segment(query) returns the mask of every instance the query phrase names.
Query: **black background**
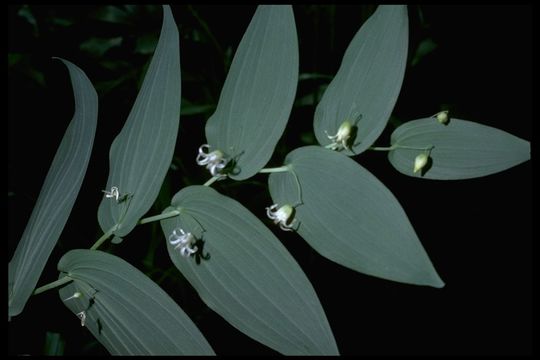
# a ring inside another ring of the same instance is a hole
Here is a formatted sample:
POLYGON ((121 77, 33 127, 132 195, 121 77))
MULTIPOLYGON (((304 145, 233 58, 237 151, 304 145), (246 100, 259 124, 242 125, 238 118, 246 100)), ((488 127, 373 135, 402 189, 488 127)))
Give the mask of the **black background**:
MULTIPOLYGON (((392 168, 383 153, 364 153, 355 159, 379 178, 397 196, 446 286, 439 289, 400 284, 355 273, 318 255, 299 237, 274 230, 309 277, 323 305, 342 354, 446 354, 495 355, 528 354, 532 353, 532 256, 532 161, 491 176, 463 181, 423 181, 403 176, 392 168)), ((401 122, 435 114, 444 103, 451 107, 453 116, 496 127, 532 142, 532 6, 426 6, 421 7, 428 28, 421 25, 417 6, 409 6, 410 34, 409 57, 424 37, 431 36, 439 48, 408 69, 394 114, 401 122)), ((98 27, 84 16, 92 7, 36 7, 36 12, 59 11, 78 20, 66 30, 47 31, 44 24, 39 41, 30 35, 32 28, 17 15, 18 7, 9 7, 9 52, 24 53, 32 66, 45 74, 45 86, 39 86, 16 68, 9 70, 8 193, 9 224, 8 262, 23 231, 59 142, 73 113, 72 95, 67 71, 60 62, 50 60, 51 55, 66 58, 81 67, 92 80, 113 80, 88 55, 81 52, 78 45, 90 36, 107 36, 109 32, 123 31, 128 42, 130 28, 98 27)), ((90 165, 73 212, 41 278, 40 285, 57 279, 56 264, 64 252, 74 248, 88 248, 100 235, 96 213, 108 172, 108 148, 126 119, 137 92, 136 82, 128 83, 100 97, 98 127, 90 165)), ((322 6, 294 6, 300 49, 300 72, 336 73, 344 51, 370 8, 336 5, 335 24, 327 23, 322 6)), ((66 354, 107 354, 61 303, 55 290, 30 299, 23 313, 9 323, 9 354, 41 354, 46 331, 59 332, 66 340, 66 354)), ((226 73, 221 59, 208 43, 196 43, 181 33, 197 26, 184 5, 171 7, 181 34, 182 95, 197 103, 205 90, 217 100, 226 73), (209 79, 202 89, 185 80, 203 74, 209 79)), ((218 354, 273 354, 272 350, 248 338, 205 307, 191 288, 177 290, 178 283, 168 278, 159 284, 188 312, 218 354)), ((255 10, 255 6, 195 6, 223 49, 235 49, 255 10)), ((182 174, 171 173, 168 180, 173 194, 188 183, 202 183, 209 177, 190 160, 204 137, 204 116, 183 116, 176 155, 186 158, 182 174)), ((278 166, 287 152, 301 145, 300 135, 311 130, 314 107, 294 107, 288 127, 269 166, 278 166)), ((262 219, 261 205, 270 203, 270 197, 260 186, 267 178, 258 174, 253 181, 234 188, 218 183, 216 189, 237 199, 262 219)), ((141 261, 147 251, 152 227, 137 227, 123 244, 107 248, 144 271, 141 261)), ((103 55, 133 62, 140 69, 149 58, 119 51, 103 55)), ((140 23, 140 27, 158 32, 162 18, 159 11, 140 23)), ((171 265, 162 242, 156 253, 156 262, 165 269, 171 265)), ((392 129, 390 125, 376 144, 386 146, 392 129)), ((310 82, 298 86, 299 95, 309 90, 310 82)), ((148 213, 155 214, 163 208, 156 207, 148 213)))

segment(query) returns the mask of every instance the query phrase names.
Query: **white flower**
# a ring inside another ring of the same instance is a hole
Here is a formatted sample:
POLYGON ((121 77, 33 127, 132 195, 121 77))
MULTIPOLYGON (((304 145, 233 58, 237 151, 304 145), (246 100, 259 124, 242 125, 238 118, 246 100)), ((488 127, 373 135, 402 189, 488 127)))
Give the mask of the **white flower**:
POLYGON ((277 224, 279 223, 279 227, 285 231, 293 231, 293 225, 296 221, 296 219, 290 219, 294 211, 293 207, 289 205, 284 205, 278 209, 278 204, 274 204, 271 206, 266 208, 267 216, 277 224))
POLYGON ((428 156, 426 153, 422 153, 418 155, 417 155, 414 162, 414 166, 413 173, 416 173, 426 166, 429 157, 428 156))
POLYGON ((208 152, 211 147, 207 144, 203 144, 198 151, 199 153, 196 158, 197 165, 206 165, 206 167, 210 172, 214 176, 225 176, 220 174, 227 164, 229 160, 225 156, 220 150, 216 150, 211 152, 208 152))
POLYGON ((328 139, 334 141, 327 146, 332 150, 340 150, 343 148, 349 150, 348 143, 350 139, 352 131, 352 126, 350 122, 344 121, 339 128, 336 135, 330 135, 325 131, 327 135, 328 139))
POLYGON ((186 233, 183 229, 179 229, 180 235, 176 228, 169 237, 169 242, 171 245, 175 245, 174 248, 175 250, 180 248, 180 252, 182 256, 187 257, 194 253, 198 250, 197 246, 192 246, 195 242, 195 238, 190 232, 186 233))
POLYGON ((76 314, 77 316, 81 321, 81 326, 85 326, 86 316, 86 315, 85 311, 82 311, 76 314))
POLYGON ((105 197, 109 198, 113 198, 114 197, 118 203, 119 196, 119 192, 118 187, 114 186, 110 189, 112 190, 110 191, 103 190, 101 191, 105 193, 105 197))

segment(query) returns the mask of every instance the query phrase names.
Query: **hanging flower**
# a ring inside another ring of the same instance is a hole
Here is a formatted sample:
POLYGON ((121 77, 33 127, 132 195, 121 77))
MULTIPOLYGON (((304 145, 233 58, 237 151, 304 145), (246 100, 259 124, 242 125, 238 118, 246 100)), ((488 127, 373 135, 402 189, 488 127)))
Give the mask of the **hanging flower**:
POLYGON ((449 116, 448 115, 449 111, 448 110, 442 111, 432 116, 435 118, 436 118, 439 123, 443 124, 447 124, 449 120, 449 116))
POLYGON ((294 209, 291 205, 284 205, 278 209, 278 204, 274 204, 271 206, 266 208, 267 214, 270 219, 274 221, 275 224, 279 224, 280 228, 285 231, 294 231, 293 227, 296 220, 295 218, 291 219, 292 215, 293 215, 294 209))
POLYGON ((414 166, 413 173, 416 173, 425 167, 428 162, 428 156, 426 153, 422 153, 418 155, 417 155, 414 162, 414 166))
POLYGON ((221 172, 225 167, 229 161, 221 151, 217 150, 210 152, 210 145, 204 144, 200 146, 198 151, 199 153, 196 158, 197 165, 206 165, 206 167, 210 172, 214 176, 226 176, 221 174, 221 172))
POLYGON ((174 249, 180 249, 181 256, 187 257, 194 253, 199 249, 194 244, 196 240, 194 236, 190 232, 186 233, 183 229, 175 229, 169 237, 169 244, 174 245, 174 249))
POLYGON ((85 326, 86 316, 86 315, 85 311, 82 311, 76 314, 78 318, 79 318, 81 322, 81 326, 85 326))
POLYGON ((118 203, 119 196, 119 192, 118 187, 114 186, 112 188, 111 186, 111 191, 102 190, 103 193, 104 191, 106 199, 107 198, 115 198, 118 203))
POLYGON ((345 149, 350 150, 348 143, 350 141, 352 130, 352 124, 348 121, 344 121, 339 128, 336 135, 330 135, 325 131, 327 135, 328 139, 334 141, 326 147, 330 148, 332 150, 338 150, 345 149))

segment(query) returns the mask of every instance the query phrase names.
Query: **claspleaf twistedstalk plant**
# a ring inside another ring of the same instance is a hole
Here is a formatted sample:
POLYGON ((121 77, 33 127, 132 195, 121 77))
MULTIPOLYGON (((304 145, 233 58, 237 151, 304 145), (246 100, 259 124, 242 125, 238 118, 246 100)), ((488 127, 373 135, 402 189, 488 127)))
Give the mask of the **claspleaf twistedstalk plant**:
POLYGON ((244 334, 285 355, 339 355, 332 330, 314 288, 295 260, 267 226, 239 202, 209 187, 217 180, 245 180, 259 173, 269 173, 268 186, 274 204, 264 207, 267 215, 283 231, 296 232, 322 256, 356 271, 392 281, 440 288, 444 286, 398 200, 376 177, 350 157, 368 150, 388 152, 388 160, 399 172, 422 179, 464 179, 483 176, 508 169, 530 158, 530 143, 498 129, 452 117, 448 111, 402 124, 392 134, 390 147, 372 146, 386 125, 400 91, 405 71, 408 45, 408 18, 406 6, 379 6, 351 41, 340 67, 315 111, 314 130, 320 146, 305 146, 289 152, 280 168, 265 168, 287 123, 296 93, 299 67, 297 34, 291 5, 259 6, 236 51, 216 109, 206 124, 206 138, 196 153, 184 155, 207 169, 211 178, 203 185, 188 186, 178 191, 162 214, 142 218, 155 200, 173 156, 180 118, 180 55, 178 31, 169 6, 163 6, 163 23, 160 38, 140 91, 124 126, 110 148, 110 171, 97 216, 104 235, 88 250, 71 250, 58 261, 59 279, 36 289, 38 278, 67 220, 85 173, 97 123, 97 95, 83 71, 65 59, 75 92, 75 114, 54 159, 33 212, 9 266, 9 317, 20 314, 31 295, 58 287, 61 301, 111 354, 209 355, 215 353, 201 332, 171 297, 139 270, 117 256, 97 250, 109 237, 125 238, 137 224, 160 221, 170 259, 209 307, 244 334))

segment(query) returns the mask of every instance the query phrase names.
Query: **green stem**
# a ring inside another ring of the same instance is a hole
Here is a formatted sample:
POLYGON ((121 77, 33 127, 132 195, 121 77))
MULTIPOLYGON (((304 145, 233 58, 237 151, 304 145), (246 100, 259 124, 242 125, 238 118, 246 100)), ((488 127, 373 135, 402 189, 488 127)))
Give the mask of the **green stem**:
POLYGON ((172 210, 172 211, 158 215, 153 216, 141 219, 138 224, 143 224, 161 220, 177 216, 180 214, 180 210, 172 210))
POLYGON ((287 172, 291 170, 291 169, 289 165, 287 165, 283 166, 274 168, 264 168, 259 171, 259 173, 270 173, 287 172))
POLYGON ((396 147, 396 145, 393 145, 389 147, 370 147, 369 150, 378 151, 390 151, 395 149, 396 147))
POLYGON ((294 177, 294 179, 297 186, 298 192, 298 196, 299 198, 297 203, 296 206, 302 204, 302 198, 301 187, 297 176, 291 165, 289 164, 290 165, 285 165, 280 167, 272 168, 265 168, 260 170, 259 173, 270 173, 291 172, 294 177))
POLYGON ((112 235, 117 228, 117 225, 115 225, 101 236, 94 244, 90 249, 91 250, 95 250, 112 235))
POLYGON ((395 144, 389 147, 370 147, 369 150, 380 151, 390 151, 399 148, 403 149, 422 150, 429 150, 433 149, 434 146, 430 145, 431 146, 421 147, 407 146, 403 145, 395 144))
POLYGON ((211 185, 216 181, 220 179, 220 176, 215 176, 211 178, 208 181, 203 184, 203 186, 209 186, 211 185))
POLYGON ((417 150, 430 150, 434 148, 435 147, 431 145, 429 146, 421 147, 417 147, 407 146, 397 145, 396 148, 408 149, 417 150))
POLYGON ((302 196, 302 192, 301 187, 299 180, 295 171, 292 171, 292 173, 294 177, 297 188, 298 194, 298 201, 296 205, 297 206, 303 204, 302 196))
POLYGON ((69 282, 73 280, 73 279, 68 276, 65 276, 55 281, 40 287, 36 289, 33 293, 33 295, 36 295, 46 291, 60 286, 69 282))

